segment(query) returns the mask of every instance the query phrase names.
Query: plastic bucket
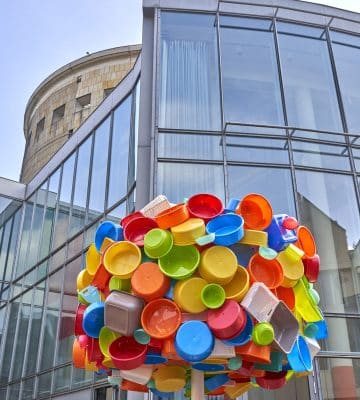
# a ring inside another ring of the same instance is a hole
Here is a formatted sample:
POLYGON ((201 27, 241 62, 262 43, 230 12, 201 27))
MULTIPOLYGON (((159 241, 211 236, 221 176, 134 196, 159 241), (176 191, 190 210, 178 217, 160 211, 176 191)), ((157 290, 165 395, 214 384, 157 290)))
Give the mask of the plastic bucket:
POLYGON ((159 264, 160 268, 163 273, 171 278, 176 279, 184 279, 190 277, 194 272, 198 266, 200 261, 200 254, 198 250, 193 246, 173 246, 169 253, 163 257, 159 258, 159 264))
POLYGON ((112 239, 114 241, 119 241, 123 240, 123 235, 122 228, 120 225, 116 224, 111 221, 103 221, 98 227, 95 233, 95 238, 94 242, 95 242, 96 249, 100 252, 101 247, 105 237, 112 239))
POLYGON ((163 339, 172 336, 177 330, 181 322, 181 312, 178 306, 172 301, 165 299, 159 299, 152 301, 145 306, 141 315, 141 323, 144 330, 152 337, 158 339, 163 339))
POLYGON ((199 277, 192 277, 185 280, 178 281, 174 288, 174 301, 180 308, 183 311, 196 314, 205 311, 207 307, 203 302, 201 296, 202 290, 206 287, 207 283, 205 280, 199 277))
POLYGON ((281 266, 279 262, 275 259, 271 260, 265 259, 257 253, 250 260, 248 267, 248 271, 252 282, 261 282, 265 284, 268 288, 273 289, 281 285, 283 278, 283 271, 281 266))
POLYGON ((251 362, 256 363, 260 363, 271 364, 270 354, 271 356, 271 345, 264 346, 258 345, 253 342, 254 341, 250 341, 244 345, 235 347, 236 354, 241 356, 242 360, 251 362))
POLYGON ((206 230, 208 234, 215 234, 215 238, 214 243, 217 245, 229 246, 236 243, 242 239, 244 235, 244 222, 243 218, 236 214, 228 213, 230 214, 226 214, 220 215, 209 221, 206 226, 206 230))
POLYGON ((141 252, 139 248, 136 244, 130 242, 124 241, 115 243, 109 247, 106 251, 103 256, 103 264, 106 269, 110 274, 115 275, 123 279, 128 279, 139 265, 141 260, 141 252))
POLYGON ((98 252, 94 243, 92 243, 89 247, 89 248, 86 254, 86 269, 89 275, 93 276, 96 272, 100 263, 101 256, 98 252))
POLYGON ((274 335, 274 330, 271 324, 267 322, 258 322, 254 327, 252 334, 252 339, 256 344, 261 345, 269 345, 273 342, 275 334, 274 335))
POLYGON ((319 275, 320 267, 320 259, 319 255, 315 254, 313 257, 309 258, 305 258, 303 259, 304 271, 305 275, 309 282, 314 283, 317 281, 319 275))
POLYGON ((168 231, 157 228, 155 228, 146 233, 144 237, 144 251, 147 256, 153 259, 162 257, 166 255, 171 249, 173 245, 173 238, 170 232, 168 231))
POLYGON ((102 353, 106 358, 110 357, 109 351, 109 347, 111 343, 119 337, 119 334, 115 332, 108 328, 108 327, 105 326, 101 328, 99 335, 99 343, 100 349, 102 353))
POLYGON ((310 231, 307 227, 303 226, 299 226, 297 230, 298 242, 297 240, 296 245, 304 251, 306 257, 311 258, 315 256, 316 252, 316 246, 315 241, 310 231))
POLYGON ((174 240, 175 245, 188 245, 195 244, 197 239, 205 235, 205 224, 203 220, 198 218, 190 218, 181 224, 172 227, 171 230, 174 240))
POLYGON ((229 248, 222 246, 214 246, 205 250, 201 254, 201 259, 200 264, 198 269, 200 274, 207 282, 212 283, 217 283, 221 285, 226 285, 233 279, 238 267, 237 259, 235 255, 229 248))
POLYGON ((141 366, 145 362, 147 349, 147 345, 143 345, 136 342, 134 338, 130 337, 122 336, 117 339, 110 345, 109 349, 109 353, 114 364, 118 368, 122 370, 131 370, 141 366))
POLYGON ((249 342, 251 339, 253 328, 254 325, 251 317, 247 312, 246 317, 246 323, 244 328, 240 334, 235 337, 231 339, 227 340, 224 341, 225 344, 231 346, 240 346, 245 344, 249 342))
POLYGON ((147 233, 153 229, 157 227, 157 223, 153 219, 145 217, 140 217, 135 219, 134 219, 127 223, 124 228, 124 238, 128 241, 134 243, 139 246, 144 246, 144 238, 147 233))
POLYGON ((278 299, 283 301, 291 311, 293 311, 295 307, 295 296, 293 288, 289 288, 280 286, 273 290, 274 294, 276 295, 278 299))
POLYGON ((255 230, 245 229, 243 238, 240 241, 241 244, 244 244, 256 246, 261 246, 266 247, 268 242, 268 233, 263 231, 255 230))
POLYGON ((268 200, 263 196, 259 194, 249 194, 242 199, 238 208, 236 212, 241 215, 244 219, 245 223, 245 228, 257 230, 264 230, 270 225, 272 218, 273 213, 272 208, 268 200))
POLYGON ((86 352, 86 348, 82 348, 80 345, 78 338, 75 338, 73 344, 72 353, 72 357, 73 363, 76 368, 79 368, 84 369, 85 367, 86 352))
POLYGON ((133 274, 131 278, 131 285, 133 293, 138 296, 142 298, 147 302, 163 297, 169 289, 170 285, 170 279, 162 273, 158 265, 150 262, 146 263, 140 264, 133 274))
POLYGON ((76 282, 77 286, 77 290, 80 291, 87 287, 91 284, 93 280, 93 276, 88 273, 86 269, 84 269, 80 271, 77 277, 77 281, 76 282))
POLYGON ((224 208, 221 200, 217 197, 211 194, 196 194, 188 199, 187 207, 191 216, 194 217, 203 219, 206 222, 215 217, 222 214, 224 208))
POLYGON ((139 211, 137 211, 133 213, 128 215, 123 218, 122 218, 120 223, 123 228, 131 221, 138 218, 144 217, 144 215, 139 211))
POLYGON ((238 303, 233 300, 226 300, 226 301, 221 308, 214 310, 209 310, 208 314, 208 318, 207 322, 209 327, 216 337, 220 339, 225 340, 233 338, 237 336, 244 330, 246 322, 246 314, 244 310, 238 303))
POLYGON ((75 332, 74 332, 76 336, 82 335, 86 334, 85 333, 82 326, 83 318, 84 313, 87 307, 86 305, 80 304, 79 304, 77 308, 76 314, 75 317, 75 332))
POLYGON ((239 266, 236 270, 235 274, 231 281, 227 284, 223 286, 225 293, 226 299, 230 300, 234 300, 238 302, 242 300, 249 289, 250 281, 248 272, 243 266, 239 266))
POLYGON ((82 325, 84 330, 87 335, 93 338, 98 338, 101 329, 104 325, 104 302, 98 302, 92 304, 87 307, 84 313, 83 317, 83 321, 82 325))
POLYGON ((175 392, 181 390, 185 386, 186 380, 186 372, 185 368, 178 366, 161 366, 153 373, 153 377, 155 382, 156 389, 162 392, 175 392))
POLYGON ((144 305, 143 300, 126 292, 122 292, 112 291, 105 301, 105 325, 112 330, 126 336, 131 336, 138 327, 140 322, 140 318, 144 305))
POLYGON ((188 321, 181 325, 176 334, 175 341, 175 347, 178 354, 185 360, 189 362, 197 362, 202 361, 209 357, 214 347, 214 337, 206 323, 199 321, 188 321))
POLYGON ((212 283, 205 286, 204 286, 201 292, 201 299, 204 305, 208 308, 212 309, 216 309, 220 307, 224 304, 225 300, 225 291, 222 286, 212 283))
POLYGON ((283 274, 283 280, 281 286, 287 287, 291 287, 295 286, 298 281, 304 274, 304 267, 301 258, 297 259, 290 258, 286 252, 282 251, 277 255, 277 260, 280 264, 282 268, 283 274))
POLYGON ((187 208, 185 204, 179 204, 163 211, 156 216, 155 219, 158 225, 162 229, 167 229, 174 226, 178 225, 186 221, 189 217, 189 213, 187 208))
POLYGON ((288 360, 292 370, 296 372, 303 372, 312 370, 312 363, 310 351, 305 339, 301 336, 298 336, 294 345, 291 351, 288 355, 288 360))

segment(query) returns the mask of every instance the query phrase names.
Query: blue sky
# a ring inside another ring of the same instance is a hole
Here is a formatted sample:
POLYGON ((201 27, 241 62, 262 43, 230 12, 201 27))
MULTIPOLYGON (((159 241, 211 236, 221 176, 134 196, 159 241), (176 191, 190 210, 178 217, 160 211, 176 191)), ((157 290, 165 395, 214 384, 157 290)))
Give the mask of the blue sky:
MULTIPOLYGON (((0 175, 15 180, 19 178, 24 147, 23 124, 23 115, 28 98, 41 81, 58 68, 71 61, 91 52, 122 45, 140 43, 142 18, 141 0, 22 0, 1 0, 0 23, 0 46, 1 50, 0 77, 1 96, 0 101, 0 175)), ((324 0, 320 3, 360 12, 360 0, 324 0)))

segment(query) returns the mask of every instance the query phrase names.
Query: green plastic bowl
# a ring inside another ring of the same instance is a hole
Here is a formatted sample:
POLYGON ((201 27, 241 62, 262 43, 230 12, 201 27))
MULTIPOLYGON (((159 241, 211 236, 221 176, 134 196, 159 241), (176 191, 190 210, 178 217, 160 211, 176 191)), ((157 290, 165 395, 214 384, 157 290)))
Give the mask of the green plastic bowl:
POLYGON ((199 264, 200 260, 200 254, 196 247, 191 245, 187 246, 178 246, 174 245, 168 254, 160 258, 158 262, 161 270, 165 275, 173 279, 181 280, 190 277, 195 271, 199 264))
POLYGON ((144 238, 144 251, 147 256, 151 258, 159 258, 164 256, 169 253, 173 245, 173 236, 169 231, 157 228, 154 228, 147 233, 144 238))
POLYGON ((274 330, 271 324, 267 322, 263 322, 256 324, 253 329, 252 335, 252 339, 255 344, 259 345, 263 345, 263 346, 271 344, 275 337, 274 330))
POLYGON ((222 286, 219 285, 214 283, 210 283, 212 284, 208 284, 202 289, 201 294, 201 299, 205 306, 211 309, 215 309, 221 307, 225 301, 226 296, 225 291, 222 286))

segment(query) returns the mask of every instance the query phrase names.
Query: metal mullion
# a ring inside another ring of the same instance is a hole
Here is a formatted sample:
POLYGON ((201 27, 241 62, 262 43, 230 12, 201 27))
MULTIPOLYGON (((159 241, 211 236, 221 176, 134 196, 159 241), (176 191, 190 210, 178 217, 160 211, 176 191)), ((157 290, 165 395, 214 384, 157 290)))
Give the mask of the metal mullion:
POLYGON ((60 199, 62 187, 63 181, 62 183, 63 172, 64 162, 60 165, 59 176, 58 189, 56 203, 55 208, 54 221, 51 232, 50 253, 54 251, 54 245, 55 231, 57 224, 58 217, 60 204, 60 199))
POLYGON ((104 211, 107 210, 108 206, 109 187, 110 177, 111 168, 112 154, 112 146, 114 131, 113 133, 114 123, 114 110, 112 110, 110 116, 110 126, 108 149, 107 159, 106 178, 105 192, 104 201, 104 211))
POLYGON ((89 137, 91 137, 91 147, 90 154, 89 167, 88 182, 87 193, 86 198, 87 196, 85 211, 85 226, 87 225, 88 221, 89 208, 90 198, 91 189, 92 177, 92 172, 94 154, 95 138, 95 134, 96 130, 93 130, 89 137))
POLYGON ((69 212, 69 216, 68 221, 67 232, 65 240, 66 241, 69 239, 71 222, 73 205, 75 188, 76 182, 77 171, 78 167, 77 162, 78 164, 79 146, 75 151, 74 167, 74 171, 73 175, 71 193, 70 197, 69 212))
MULTIPOLYGON (((44 201, 44 207, 42 221, 40 231, 40 243, 42 243, 42 241, 44 233, 44 226, 46 218, 47 205, 49 188, 50 182, 50 177, 47 178, 46 193, 44 201)), ((38 249, 35 265, 39 262, 40 252, 41 246, 39 246, 38 249)), ((40 189, 41 188, 37 189, 40 190, 40 189)))
POLYGON ((360 359, 360 352, 346 352, 326 351, 320 351, 316 356, 316 357, 321 358, 337 358, 356 359, 360 359))
MULTIPOLYGON (((136 85, 131 94, 131 105, 130 122, 129 137, 128 152, 129 156, 128 158, 127 173, 126 198, 127 196, 126 207, 126 212, 129 213, 133 210, 129 206, 130 189, 132 182, 130 182, 130 178, 129 174, 132 163, 135 163, 136 152, 135 147, 135 129, 136 107, 136 85)), ((135 166, 134 169, 134 180, 136 180, 135 173, 135 166)))

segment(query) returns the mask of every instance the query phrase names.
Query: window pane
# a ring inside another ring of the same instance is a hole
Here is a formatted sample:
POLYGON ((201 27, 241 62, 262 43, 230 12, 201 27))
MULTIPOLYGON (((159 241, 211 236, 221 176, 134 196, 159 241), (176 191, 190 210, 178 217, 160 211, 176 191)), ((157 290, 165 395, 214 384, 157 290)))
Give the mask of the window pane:
POLYGON ((108 203, 108 207, 110 207, 126 195, 127 191, 129 150, 130 126, 131 118, 131 112, 132 96, 128 96, 114 112, 113 125, 113 131, 111 151, 111 163, 109 180, 108 203))
POLYGON ((234 136, 226 135, 226 153, 228 161, 251 162, 270 163, 289 164, 289 158, 287 140, 282 140, 262 138, 255 138, 239 136, 234 136))
POLYGON ((55 370, 54 375, 54 392, 58 392, 64 390, 68 390, 71 377, 71 366, 66 367, 55 370))
POLYGON ((8 398, 12 400, 17 400, 19 396, 20 388, 20 383, 16 383, 9 386, 9 389, 8 398))
POLYGON ((272 206, 274 214, 285 213, 289 215, 295 215, 294 199, 293 194, 293 189, 290 170, 284 169, 249 167, 237 166, 228 166, 229 180, 229 194, 230 198, 236 198, 240 199, 250 193, 258 193, 264 195, 270 202, 272 206))
POLYGON ((11 219, 9 220, 8 220, 4 227, 1 228, 3 235, 0 234, 0 240, 1 244, 0 251, 0 281, 5 280, 6 270, 6 264, 8 252, 9 243, 10 239, 12 224, 13 220, 11 219), (2 243, 1 240, 1 235, 2 237, 2 243))
POLYGON ((91 187, 89 205, 89 222, 95 219, 104 211, 104 206, 106 182, 109 137, 110 123, 110 116, 96 129, 95 134, 91 178, 91 187))
POLYGON ((302 26, 296 25, 296 32, 299 36, 290 33, 295 25, 284 23, 278 23, 279 45, 288 120, 290 126, 321 130, 342 131, 342 127, 332 72, 325 35, 321 35, 322 31, 318 32, 318 39, 302 26), (300 36, 299 30, 303 31, 304 36, 300 36))
POLYGON ((38 397, 41 398, 49 395, 51 390, 51 379, 52 377, 51 372, 50 372, 39 376, 38 381, 38 397))
POLYGON ((223 166, 214 165, 192 164, 158 163, 158 194, 164 194, 168 198, 170 202, 177 203, 183 202, 185 198, 189 197, 197 193, 211 193, 217 195, 224 201, 225 197, 224 188, 224 177, 223 166))
POLYGON ((161 12, 161 36, 160 83, 160 104, 159 127, 174 128, 216 130, 220 129, 221 120, 220 115, 219 85, 218 70, 218 60, 216 40, 216 24, 214 15, 198 14, 161 12))
POLYGON ((158 158, 165 158, 189 159, 208 160, 223 160, 222 140, 221 136, 213 135, 191 134, 185 134, 181 133, 177 134, 165 133, 159 133, 158 140, 158 158))
POLYGON ((13 273, 13 263, 14 265, 16 247, 18 240, 20 225, 21 221, 22 209, 21 209, 16 212, 16 213, 13 218, 13 225, 10 244, 9 246, 7 262, 6 264, 5 279, 6 281, 10 281, 13 273))
POLYGON ((79 147, 78 154, 76 170, 76 175, 72 209, 72 213, 70 221, 70 228, 69 237, 73 236, 76 233, 83 228, 85 221, 85 216, 87 197, 87 192, 89 175, 90 163, 91 148, 92 142, 92 135, 79 147))
POLYGON ((320 381, 323 400, 346 399, 358 399, 358 394, 360 390, 360 359, 323 358, 318 358, 317 361, 320 374, 320 381))
POLYGON ((26 203, 25 208, 25 212, 23 224, 22 228, 22 232, 20 246, 18 256, 17 267, 16 272, 16 276, 18 276, 24 272, 27 268, 27 264, 26 260, 29 240, 30 236, 31 223, 33 211, 33 198, 26 203))
POLYGON ((353 132, 360 133, 360 115, 359 111, 360 105, 360 77, 359 73, 360 63, 360 44, 358 38, 350 35, 332 32, 331 35, 332 40, 337 42, 332 44, 336 67, 343 103, 345 110, 348 131, 353 132), (347 42, 352 45, 346 45, 347 42))
POLYGON ((72 188, 73 178, 74 173, 75 153, 64 163, 63 168, 60 193, 59 198, 58 211, 57 220, 55 224, 54 238, 53 243, 53 248, 57 247, 67 239, 68 235, 68 227, 70 208, 72 188))
POLYGON ((319 283, 321 298, 321 307, 324 311, 335 312, 360 312, 359 302, 360 284, 357 268, 360 264, 360 248, 359 244, 360 234, 360 221, 352 176, 306 171, 296 171, 296 177, 300 218, 301 222, 310 228, 316 240, 317 250, 321 260, 321 270, 319 283))
POLYGON ((33 398, 33 394, 34 388, 35 378, 30 378, 28 379, 23 381, 22 390, 22 400, 32 400, 33 398))
POLYGON ((257 20, 229 17, 221 17, 221 48, 225 119, 226 122, 235 122, 277 125, 284 125, 281 98, 273 32, 270 28, 270 23, 266 22, 267 30, 257 30, 257 20))

